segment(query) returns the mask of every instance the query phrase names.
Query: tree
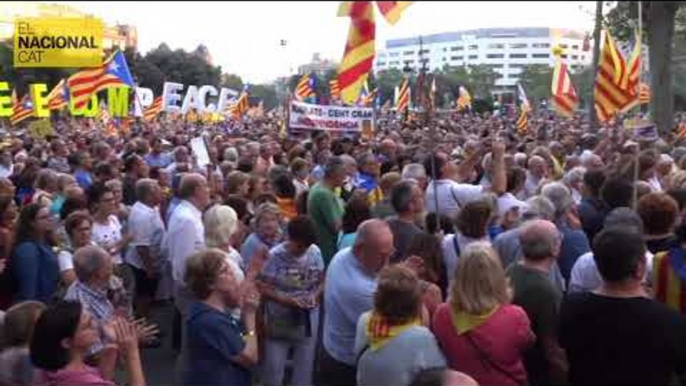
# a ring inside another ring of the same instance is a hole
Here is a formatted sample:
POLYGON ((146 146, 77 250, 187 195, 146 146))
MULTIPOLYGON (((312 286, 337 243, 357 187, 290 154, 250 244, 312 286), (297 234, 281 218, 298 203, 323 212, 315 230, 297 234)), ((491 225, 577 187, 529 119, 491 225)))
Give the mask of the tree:
MULTIPOLYGON (((674 2, 657 1, 653 2, 642 2, 641 16, 643 15, 643 34, 647 39, 649 50, 649 57, 651 96, 651 115, 660 132, 664 134, 671 132, 673 128, 674 89, 673 85, 672 60, 674 49, 674 38, 675 32, 681 33, 682 27, 686 25, 683 21, 686 16, 683 9, 686 2, 674 2), (677 16, 678 12, 680 25, 677 31, 677 16)), ((635 26, 638 14, 637 2, 631 1, 617 2, 615 6, 607 15, 607 22, 613 34, 620 40, 627 40, 632 34, 631 26, 635 26)))
POLYGON ((469 88, 474 97, 485 99, 491 99, 491 90, 493 89, 496 80, 500 76, 490 66, 481 64, 483 65, 476 65, 468 66, 469 76, 469 88))
MULTIPOLYGON (((580 107, 589 107, 593 102, 592 96, 595 83, 594 72, 592 66, 587 66, 581 71, 570 74, 572 82, 575 87, 580 100, 580 107)), ((595 116, 595 112, 592 114, 595 116)), ((595 111, 595 109, 591 110, 595 111)))
POLYGON ((76 69, 56 68, 18 68, 14 66, 13 49, 11 43, 4 44, 0 41, 0 81, 7 81, 12 88, 16 88, 18 93, 21 95, 28 93, 28 84, 39 83, 47 84, 49 90, 57 84, 62 79, 66 78, 76 71, 76 69))
POLYGON ((376 76, 376 85, 379 89, 379 95, 380 101, 382 105, 386 103, 389 100, 393 101, 396 86, 400 86, 404 78, 402 71, 395 69, 391 69, 387 70, 379 71, 376 76))
POLYGON ((220 85, 221 81, 221 67, 210 65, 200 54, 203 50, 198 50, 194 53, 190 53, 180 49, 171 51, 167 45, 163 43, 155 49, 149 52, 144 58, 149 62, 157 67, 166 77, 167 81, 177 82, 186 85, 212 85, 216 87, 220 85))
POLYGON ((240 76, 233 74, 225 74, 227 73, 221 75, 221 87, 229 88, 237 91, 241 91, 243 89, 244 85, 242 78, 240 76))
POLYGON ((262 100, 265 110, 269 110, 275 108, 278 104, 275 86, 271 85, 264 85, 260 84, 258 85, 252 85, 251 90, 251 95, 262 100))
POLYGON ((532 104, 537 105, 540 100, 548 99, 551 93, 552 74, 553 70, 548 64, 531 64, 524 67, 519 75, 519 82, 525 90, 527 96, 532 104))

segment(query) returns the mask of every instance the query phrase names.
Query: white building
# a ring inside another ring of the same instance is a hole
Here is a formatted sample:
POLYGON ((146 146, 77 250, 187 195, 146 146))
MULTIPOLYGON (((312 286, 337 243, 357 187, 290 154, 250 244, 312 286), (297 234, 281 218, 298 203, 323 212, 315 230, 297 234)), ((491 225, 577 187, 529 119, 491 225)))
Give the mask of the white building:
MULTIPOLYGON (((552 47, 558 44, 563 48, 563 57, 574 72, 592 63, 592 50, 584 51, 583 46, 585 34, 579 31, 547 28, 488 28, 421 36, 422 60, 426 62, 427 68, 430 72, 446 66, 488 65, 501 75, 496 81, 496 93, 512 90, 518 80, 518 75, 526 64, 547 64, 553 67, 552 47)), ((420 37, 387 40, 385 49, 378 52, 374 65, 374 72, 395 68, 403 71, 406 66, 416 71, 422 67, 420 59, 420 37)))

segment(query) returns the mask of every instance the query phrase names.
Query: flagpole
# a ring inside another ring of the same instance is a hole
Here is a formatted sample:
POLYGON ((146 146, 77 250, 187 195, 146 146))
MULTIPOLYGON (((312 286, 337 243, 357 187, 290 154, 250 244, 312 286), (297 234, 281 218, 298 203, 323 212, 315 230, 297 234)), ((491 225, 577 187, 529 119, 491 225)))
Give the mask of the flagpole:
MULTIPOLYGON (((634 173, 633 193, 632 197, 633 207, 635 211, 637 207, 638 193, 639 169, 639 162, 640 146, 637 146, 635 158, 634 173)), ((642 1, 639 0, 637 3, 638 9, 638 32, 637 39, 642 39, 642 1)), ((639 52, 639 59, 638 88, 637 92, 638 92, 639 103, 637 104, 639 111, 639 117, 640 115, 640 86, 642 74, 642 54, 643 53, 639 52)), ((639 43, 637 41, 635 44, 639 43)))

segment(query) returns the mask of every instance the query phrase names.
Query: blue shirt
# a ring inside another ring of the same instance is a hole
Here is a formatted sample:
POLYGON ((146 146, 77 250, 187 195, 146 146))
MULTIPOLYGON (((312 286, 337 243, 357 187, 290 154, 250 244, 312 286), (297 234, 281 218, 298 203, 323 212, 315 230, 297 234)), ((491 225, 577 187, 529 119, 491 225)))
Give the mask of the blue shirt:
POLYGON ((79 186, 85 190, 89 189, 93 183, 92 181, 91 174, 83 169, 78 169, 74 174, 75 179, 79 185, 79 186))
POLYGON ((237 319, 230 314, 215 309, 201 302, 195 301, 190 304, 188 318, 185 322, 188 350, 183 367, 183 385, 215 385, 252 386, 252 380, 251 371, 232 361, 231 358, 236 356, 244 350, 245 344, 242 335, 242 329, 237 319))
POLYGON ((566 282, 570 281, 571 272, 575 262, 582 255, 591 251, 587 236, 582 230, 572 228, 564 224, 558 224, 558 229, 562 234, 563 237, 558 262, 562 275, 566 282))
POLYGON ((146 156, 144 160, 148 164, 150 168, 165 168, 172 163, 172 158, 170 154, 166 153, 161 153, 158 155, 154 155, 151 153, 146 156))
POLYGON ((25 241, 18 245, 13 252, 11 266, 18 285, 18 290, 13 299, 16 302, 30 300, 34 300, 49 303, 52 298, 55 294, 59 280, 59 268, 57 258, 53 251, 47 245, 33 241, 25 241))
POLYGON ((326 273, 324 296, 325 296, 324 306, 325 312, 323 335, 323 344, 328 353, 336 360, 347 364, 354 367, 357 359, 354 350, 357 323, 360 316, 373 308, 373 295, 377 286, 376 278, 368 273, 354 255, 350 247, 337 253, 333 258, 326 273))

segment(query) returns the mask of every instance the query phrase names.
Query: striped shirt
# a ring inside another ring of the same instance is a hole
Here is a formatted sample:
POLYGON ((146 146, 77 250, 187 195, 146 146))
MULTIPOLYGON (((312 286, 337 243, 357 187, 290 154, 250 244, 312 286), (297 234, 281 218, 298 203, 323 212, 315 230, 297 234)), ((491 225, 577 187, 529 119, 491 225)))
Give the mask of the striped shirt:
MULTIPOLYGON (((91 288, 77 279, 68 289, 64 299, 66 300, 77 301, 82 305, 83 309, 89 312, 98 322, 101 327, 113 317, 115 312, 115 308, 108 298, 106 290, 99 290, 91 288)), ((104 348, 102 337, 89 349, 89 354, 95 354, 104 348)))

